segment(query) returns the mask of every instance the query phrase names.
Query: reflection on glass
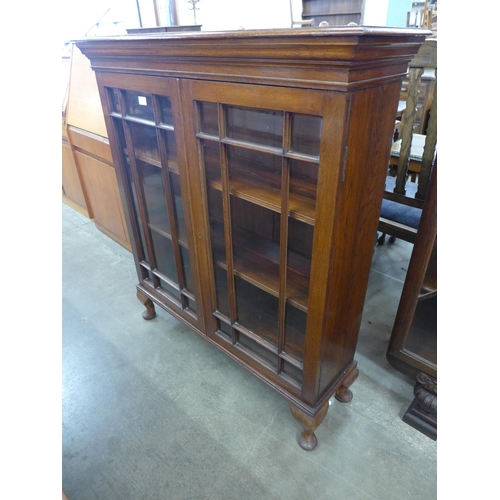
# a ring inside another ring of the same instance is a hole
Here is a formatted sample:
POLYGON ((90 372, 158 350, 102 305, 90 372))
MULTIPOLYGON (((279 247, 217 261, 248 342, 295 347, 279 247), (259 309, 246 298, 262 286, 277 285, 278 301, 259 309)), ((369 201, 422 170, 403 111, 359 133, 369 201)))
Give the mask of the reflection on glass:
POLYGON ((235 139, 278 148, 282 148, 283 130, 283 112, 266 110, 260 110, 228 106, 226 109, 227 137, 235 139))
POLYGON ((177 150, 176 146, 175 135, 173 131, 163 131, 165 139, 165 143, 167 151, 168 165, 174 168, 174 170, 178 171, 177 160, 177 150))
POLYGON ((187 303, 187 309, 191 310, 192 312, 196 314, 197 310, 195 301, 192 300, 186 297, 187 303))
POLYGON ((243 346, 249 350, 268 365, 270 365, 275 370, 277 365, 278 360, 278 356, 261 345, 251 338, 240 332, 239 335, 239 344, 243 346))
POLYGON ((215 283, 217 302, 217 310, 229 319, 230 317, 230 311, 228 291, 227 278, 227 271, 220 266, 216 264, 214 267, 215 273, 215 283))
POLYGON ((221 183, 221 178, 220 153, 218 143, 210 141, 206 141, 202 140, 200 144, 202 152, 202 155, 207 181, 211 181, 221 183))
POLYGON ((188 250, 182 246, 179 246, 182 262, 182 264, 186 289, 191 292, 193 292, 193 285, 192 274, 188 250))
POLYGON ((200 130, 205 133, 210 135, 219 136, 218 127, 218 117, 217 104, 209 102, 198 102, 198 106, 200 119, 200 130))
MULTIPOLYGON (((280 189, 281 183, 281 178, 282 158, 279 156, 243 148, 231 146, 227 148, 230 180, 237 186, 245 187, 240 183, 252 183, 251 189, 257 189, 257 185, 264 187, 270 187, 276 189, 280 189)), ((265 192, 260 195, 265 196, 265 192)))
POLYGON ((166 202, 161 169, 144 162, 137 161, 137 167, 142 183, 147 215, 150 224, 163 231, 169 234, 171 233, 167 207, 166 202))
POLYGON ((212 250, 214 261, 224 264, 226 263, 226 256, 224 238, 223 208, 222 203, 222 193, 218 190, 210 188, 207 189, 208 201, 208 206, 210 222, 212 250))
POLYGON ((160 96, 159 101, 161 113, 161 123, 167 125, 173 126, 173 122, 171 102, 169 98, 160 96))
POLYGON ((219 330, 219 331, 223 333, 230 338, 232 337, 232 331, 231 326, 220 320, 218 320, 219 330))
POLYGON ((317 116, 294 114, 292 116, 291 149, 293 151, 313 156, 319 156, 321 135, 322 118, 317 116))
POLYGON ((317 190, 318 168, 317 164, 293 160, 289 160, 290 168, 290 193, 306 198, 315 206, 315 203, 317 190))
POLYGON ((113 112, 121 114, 121 110, 119 96, 120 91, 117 89, 108 89, 108 91, 110 98, 109 98, 111 103, 112 109, 113 112))
POLYGON ((288 304, 286 305, 285 324, 285 337, 284 348, 285 352, 303 362, 304 356, 305 338, 307 317, 306 313, 288 304))
MULTIPOLYGON (((237 248, 242 247, 257 255, 266 255, 267 260, 271 260, 278 264, 279 254, 280 215, 266 208, 257 205, 243 199, 231 196, 231 222, 233 233, 233 247, 237 248)), ((260 261, 260 265, 263 266, 265 261, 260 261)))
POLYGON ((314 226, 292 218, 288 218, 288 234, 287 257, 287 285, 286 298, 297 306, 307 307, 308 303, 309 284, 310 278, 312 250, 314 230, 314 226))
POLYGON ((152 99, 150 94, 141 93, 133 91, 126 91, 125 93, 126 111, 127 115, 146 120, 154 121, 154 116, 152 103, 152 99))
POLYGON ((285 361, 283 365, 283 372, 300 384, 302 383, 302 370, 293 365, 292 364, 285 361))
POLYGON ((235 276, 236 297, 238 316, 238 323, 242 326, 277 346, 278 318, 278 299, 274 296, 268 293, 240 278, 235 276))
POLYGON ((161 166, 156 134, 156 128, 154 127, 136 123, 130 123, 130 130, 136 158, 161 166))
POLYGON ((187 245, 186 227, 184 213, 184 209, 182 201, 180 184, 180 180, 178 175, 169 172, 170 184, 171 188, 173 192, 176 219, 177 223, 178 235, 179 240, 182 244, 187 245))
POLYGON ((151 232, 158 271, 174 282, 177 282, 177 274, 175 264, 172 244, 171 240, 153 230, 151 232))
POLYGON ((180 299, 180 295, 178 290, 172 286, 167 282, 161 279, 160 280, 160 286, 162 290, 177 301, 181 300, 180 299))
MULTIPOLYGON (((149 263, 150 261, 147 251, 147 247, 145 243, 145 236, 139 214, 138 205, 137 192, 136 194, 135 184, 133 181, 131 169, 129 156, 125 154, 123 155, 124 161, 124 166, 125 174, 130 191, 133 206, 132 209, 135 215, 135 217, 138 223, 140 248, 138 250, 139 258, 144 258, 145 261, 149 263)), ((119 122, 115 122, 117 125, 116 130, 123 132, 121 121, 119 122)), ((123 136, 123 134, 118 134, 123 136)))

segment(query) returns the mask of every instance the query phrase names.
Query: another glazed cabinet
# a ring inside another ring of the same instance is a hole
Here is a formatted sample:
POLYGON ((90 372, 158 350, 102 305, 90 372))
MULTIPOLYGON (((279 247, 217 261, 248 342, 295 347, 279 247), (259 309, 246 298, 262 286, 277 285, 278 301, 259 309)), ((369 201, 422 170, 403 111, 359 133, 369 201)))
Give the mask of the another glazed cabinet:
POLYGON ((198 33, 85 39, 76 43, 95 69, 110 143, 128 223, 139 281, 136 292, 146 308, 144 319, 155 317, 155 306, 161 306, 289 400, 292 413, 302 426, 299 442, 304 449, 313 449, 317 442, 314 432, 326 414, 331 396, 346 403, 353 397, 349 387, 359 374, 354 359, 401 86, 409 62, 425 39, 426 30, 349 28, 198 33))

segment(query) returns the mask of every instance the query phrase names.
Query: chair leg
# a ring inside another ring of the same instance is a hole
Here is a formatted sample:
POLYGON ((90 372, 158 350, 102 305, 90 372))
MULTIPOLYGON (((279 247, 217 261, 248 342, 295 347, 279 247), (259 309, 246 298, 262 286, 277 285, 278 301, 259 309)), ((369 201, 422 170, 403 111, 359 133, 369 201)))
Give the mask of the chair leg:
POLYGON ((383 245, 385 242, 386 233, 382 233, 382 234, 378 239, 377 241, 378 245, 383 245))

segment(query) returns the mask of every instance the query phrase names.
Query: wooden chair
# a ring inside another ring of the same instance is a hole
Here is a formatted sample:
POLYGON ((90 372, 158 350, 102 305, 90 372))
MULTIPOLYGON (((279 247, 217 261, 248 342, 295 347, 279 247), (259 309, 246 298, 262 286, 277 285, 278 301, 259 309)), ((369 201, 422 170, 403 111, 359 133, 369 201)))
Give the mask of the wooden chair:
POLYGON ((401 124, 397 124, 399 139, 394 144, 379 218, 378 231, 383 234, 378 238, 378 244, 383 244, 387 234, 391 236, 389 241, 393 242, 397 237, 414 244, 420 221, 423 204, 426 196, 431 172, 435 161, 437 138, 437 38, 429 38, 423 45, 409 65, 408 75, 409 79, 406 107, 402 113, 401 124), (420 80, 425 69, 434 68, 436 81, 425 135, 415 134, 414 129, 415 119, 418 112, 422 112, 418 97, 420 80))

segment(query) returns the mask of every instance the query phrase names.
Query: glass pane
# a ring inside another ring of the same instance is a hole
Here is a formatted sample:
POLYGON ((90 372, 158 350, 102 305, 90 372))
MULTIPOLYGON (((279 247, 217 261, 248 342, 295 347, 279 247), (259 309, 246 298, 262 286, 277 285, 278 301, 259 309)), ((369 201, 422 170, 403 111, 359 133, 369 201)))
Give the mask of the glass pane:
POLYGON ((108 89, 109 97, 111 103, 112 109, 113 112, 121 114, 121 109, 120 105, 119 96, 120 91, 117 89, 108 89))
POLYGON ((306 313, 288 304, 286 305, 285 324, 285 334, 284 351, 302 362, 304 359, 305 337, 307 317, 306 313))
POLYGON ((260 206, 235 197, 231 197, 231 219, 233 255, 233 262, 234 268, 239 274, 262 288, 271 290, 277 295, 279 288, 279 268, 280 252, 279 248, 280 226, 280 219, 279 214, 260 206))
POLYGON ((207 190, 208 200, 208 206, 210 221, 212 251, 214 260, 223 264, 226 264, 226 258, 224 238, 223 208, 222 203, 222 195, 221 191, 210 188, 207 190))
POLYGON ((170 168, 178 172, 177 153, 176 143, 175 139, 175 135, 173 131, 163 131, 167 151, 168 165, 170 168))
POLYGON ((437 295, 429 298, 424 299, 417 302, 413 319, 404 348, 407 352, 411 352, 429 361, 437 366, 437 295))
POLYGON ((160 166, 160 160, 155 127, 134 123, 130 123, 130 130, 136 158, 160 166))
POLYGON ((292 130, 291 141, 291 150, 301 153, 319 157, 320 149, 322 118, 317 116, 293 114, 291 118, 291 126, 292 130))
POLYGON ((287 257, 287 281, 286 296, 288 301, 295 306, 304 309, 308 307, 308 301, 310 274, 314 227, 296 219, 288 218, 288 234, 287 257))
POLYGON ((220 332, 224 333, 227 337, 232 338, 232 329, 229 325, 222 321, 218 320, 219 330, 220 332))
POLYGON ((260 110, 248 108, 232 107, 226 107, 226 119, 227 137, 248 142, 252 142, 261 145, 282 148, 283 130, 283 112, 279 111, 260 110))
POLYGON ((167 282, 161 279, 160 280, 160 288, 170 296, 176 300, 178 303, 180 300, 180 295, 179 291, 167 282))
POLYGON ((230 311, 228 291, 227 278, 227 271, 218 265, 214 265, 215 275, 215 283, 217 302, 217 310, 228 318, 229 322, 230 315, 230 311))
POLYGON ((200 143, 202 155, 207 182, 217 183, 220 190, 221 176, 221 172, 220 157, 219 144, 215 142, 201 140, 200 143))
POLYGON ((167 97, 161 97, 160 95, 159 100, 161 112, 161 123, 164 124, 173 126, 172 110, 171 103, 170 99, 167 97))
POLYGON ((278 324, 278 298, 260 289, 235 275, 236 296, 238 316, 238 323, 249 330, 277 346, 278 324))
POLYGON ((278 362, 278 356, 261 345, 251 338, 240 332, 239 337, 238 343, 244 346, 264 362, 264 363, 269 365, 276 370, 278 362))
POLYGON ((155 227, 169 234, 171 233, 167 207, 166 202, 161 169, 150 164, 138 160, 137 165, 139 176, 142 182, 145 202, 145 206, 149 223, 155 227))
POLYGON ((200 120, 200 130, 205 133, 212 135, 219 136, 218 127, 218 117, 217 104, 209 102, 199 102, 198 105, 200 120))
POLYGON ((193 312, 195 315, 197 311, 196 306, 196 305, 195 301, 192 300, 186 297, 185 297, 187 302, 187 306, 186 308, 193 312))
POLYGON ((154 121, 154 115, 153 111, 151 95, 137 92, 133 91, 125 91, 126 113, 127 115, 132 116, 146 120, 154 121))
POLYGON ((301 370, 297 367, 285 361, 283 365, 283 372, 289 376, 300 384, 302 383, 302 370, 301 370))
MULTIPOLYGON (((140 221, 140 217, 138 209, 138 202, 136 190, 131 171, 130 159, 128 155, 124 153, 122 157, 124 166, 125 174, 127 180, 127 184, 130 188, 130 192, 133 206, 132 209, 138 222, 140 246, 138 250, 140 259, 144 259, 146 262, 150 262, 147 252, 144 233, 142 225, 140 221)), ((113 123, 118 135, 122 152, 125 148, 125 142, 122 121, 113 119, 113 123)))
POLYGON ((170 181, 170 185, 173 192, 173 196, 175 207, 175 212, 177 224, 178 233, 179 241, 187 247, 186 225, 185 223, 184 210, 181 192, 179 175, 172 173, 169 174, 170 181))
POLYGON ((179 246, 182 262, 182 264, 186 289, 191 292, 193 292, 193 287, 192 272, 190 263, 189 254, 187 249, 181 246, 179 246))
POLYGON ((155 231, 151 231, 157 267, 158 271, 174 282, 178 282, 175 264, 172 244, 171 240, 155 231))
POLYGON ((301 198, 301 201, 309 207, 315 208, 315 204, 317 189, 318 169, 318 165, 311 163, 294 160, 289 160, 290 170, 290 193, 295 195, 301 198))
POLYGON ((261 199, 266 200, 269 196, 267 192, 268 188, 280 190, 281 184, 282 157, 238 147, 229 146, 227 148, 230 183, 231 189, 240 190, 247 195, 261 199))
POLYGON ((153 278, 151 272, 142 265, 141 264, 141 268, 143 279, 147 281, 150 286, 153 286, 153 278))

